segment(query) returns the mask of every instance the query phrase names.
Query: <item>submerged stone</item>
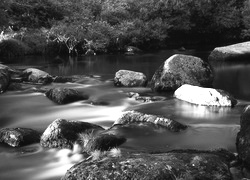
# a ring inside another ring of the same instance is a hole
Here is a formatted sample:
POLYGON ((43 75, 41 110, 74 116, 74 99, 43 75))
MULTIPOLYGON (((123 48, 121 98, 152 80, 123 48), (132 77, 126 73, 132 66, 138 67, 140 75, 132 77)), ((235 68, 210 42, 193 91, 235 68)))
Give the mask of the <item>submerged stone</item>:
POLYGON ((186 84, 184 85, 183 85, 175 91, 174 96, 178 99, 191 103, 199 105, 212 106, 229 106, 231 107, 236 105, 237 104, 237 100, 233 98, 234 97, 227 92, 223 90, 216 89, 210 88, 204 88, 196 86, 186 84))
POLYGON ((141 123, 152 123, 152 124, 160 126, 174 132, 178 132, 187 128, 187 126, 163 116, 148 114, 146 114, 134 111, 127 111, 118 119, 114 122, 113 126, 116 125, 132 124, 136 123, 140 124, 141 123))
POLYGON ((50 124, 44 132, 41 138, 40 143, 43 147, 54 148, 67 148, 72 149, 73 145, 77 140, 80 133, 87 133, 90 131, 97 132, 95 131, 100 131, 104 130, 103 128, 97 125, 85 122, 77 121, 69 121, 62 119, 56 119, 55 121, 50 124))
POLYGON ((4 128, 0 130, 0 142, 5 143, 13 147, 18 147, 34 143, 38 143, 40 140, 40 133, 32 129, 26 128, 4 128))
POLYGON ((239 43, 227 46, 222 47, 218 47, 213 50, 210 54, 208 58, 211 61, 216 61, 233 60, 248 60, 250 56, 250 41, 247 42, 239 43))
POLYGON ((0 94, 7 90, 8 87, 10 83, 10 73, 7 69, 3 68, 2 69, 0 65, 0 94))
POLYGON ((147 80, 146 76, 142 73, 141 72, 137 72, 126 70, 118 70, 120 71, 116 72, 114 79, 114 85, 120 87, 120 86, 129 87, 133 87, 146 86, 147 84, 147 80))
POLYGON ((58 87, 56 88, 55 88, 48 90, 45 94, 49 99, 58 104, 65 104, 88 99, 88 96, 77 91, 78 90, 68 88, 58 87))
POLYGON ((114 179, 125 180, 129 179, 138 180, 144 179, 145 180, 151 180, 155 179, 162 180, 190 179, 223 180, 232 180, 231 175, 229 169, 229 161, 231 160, 226 157, 216 154, 205 152, 196 152, 185 151, 181 152, 172 152, 161 154, 124 154, 120 157, 106 157, 103 159, 96 161, 83 161, 76 164, 68 170, 66 174, 61 180, 71 180, 94 179, 102 180, 107 179, 114 179))
POLYGON ((209 87, 212 86, 213 78, 213 73, 211 68, 209 64, 201 59, 197 57, 186 55, 176 54, 167 59, 156 71, 152 78, 151 83, 151 89, 154 91, 173 91, 180 87, 180 86, 184 84, 188 84, 205 87, 209 87))

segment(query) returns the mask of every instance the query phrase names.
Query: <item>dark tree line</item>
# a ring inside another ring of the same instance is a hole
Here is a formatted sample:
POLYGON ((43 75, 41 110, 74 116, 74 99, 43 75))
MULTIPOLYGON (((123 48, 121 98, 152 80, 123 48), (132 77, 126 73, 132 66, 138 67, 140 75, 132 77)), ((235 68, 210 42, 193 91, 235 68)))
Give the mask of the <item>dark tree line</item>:
POLYGON ((9 27, 17 31, 23 28, 30 30, 34 29, 38 30, 44 28, 42 32, 47 42, 55 42, 63 44, 68 48, 69 52, 76 50, 84 52, 89 49, 101 52, 112 51, 118 51, 129 45, 136 46, 143 49, 155 49, 182 46, 202 46, 223 44, 248 40, 250 36, 250 0, 145 0, 42 0, 2 0, 0 3, 0 24, 2 31, 9 27))

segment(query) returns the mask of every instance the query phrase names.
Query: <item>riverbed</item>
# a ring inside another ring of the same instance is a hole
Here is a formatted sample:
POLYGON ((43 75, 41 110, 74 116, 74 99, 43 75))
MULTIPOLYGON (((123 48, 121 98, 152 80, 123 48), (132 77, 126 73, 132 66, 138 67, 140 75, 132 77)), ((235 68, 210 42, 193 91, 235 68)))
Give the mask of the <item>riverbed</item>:
MULTIPOLYGON (((20 127, 31 128, 43 132, 49 124, 58 118, 89 122, 100 125, 105 128, 110 127, 115 120, 126 110, 136 110, 141 112, 150 114, 163 115, 184 124, 189 125, 187 130, 177 133, 162 131, 157 132, 143 129, 134 131, 133 129, 124 129, 122 133, 126 134, 128 138, 126 143, 121 146, 121 151, 160 152, 165 152, 174 149, 192 149, 209 150, 219 148, 223 148, 236 153, 235 141, 236 135, 239 130, 240 115, 243 109, 250 101, 250 62, 212 62, 211 64, 215 74, 214 87, 228 91, 238 100, 238 104, 234 108, 224 107, 208 107, 195 105, 173 98, 171 93, 153 93, 150 88, 120 88, 114 87, 112 80, 116 71, 124 69, 143 72, 150 80, 157 68, 170 56, 177 53, 188 54, 196 56, 206 60, 210 51, 201 51, 189 50, 182 52, 175 50, 165 50, 152 53, 145 53, 132 56, 120 55, 107 55, 87 56, 71 58, 69 57, 57 57, 55 63, 55 57, 49 57, 33 56, 15 59, 4 63, 14 68, 38 67, 47 72, 53 75, 67 76, 76 75, 86 75, 90 77, 83 82, 75 83, 55 83, 42 87, 47 89, 59 86, 73 87, 85 92, 90 96, 89 100, 77 102, 65 105, 57 105, 45 97, 43 93, 36 92, 31 88, 21 91, 8 91, 0 95, 0 128, 11 127, 20 127), (144 96, 156 96, 165 99, 164 101, 143 103, 127 96, 127 92, 137 92, 144 96), (91 102, 102 102, 98 104, 89 103, 91 102)), ((43 149, 37 144, 19 148, 12 148, 0 143, 0 179, 7 180, 45 180, 60 179, 65 173, 76 161, 69 156, 69 150, 43 149)))

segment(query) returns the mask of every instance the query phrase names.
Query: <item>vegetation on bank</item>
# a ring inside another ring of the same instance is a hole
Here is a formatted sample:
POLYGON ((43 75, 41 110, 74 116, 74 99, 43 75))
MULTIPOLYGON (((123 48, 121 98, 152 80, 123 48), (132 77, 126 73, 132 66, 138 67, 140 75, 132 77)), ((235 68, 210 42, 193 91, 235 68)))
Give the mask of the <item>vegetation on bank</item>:
POLYGON ((201 47, 207 45, 219 45, 247 40, 250 38, 250 0, 144 0, 140 1, 134 0, 2 0, 0 3, 0 31, 2 32, 0 36, 0 56, 6 56, 10 57, 22 54, 53 54, 68 53, 76 55, 94 51, 98 53, 104 53, 124 50, 126 46, 134 46, 144 49, 153 49, 179 47, 201 47), (12 53, 13 49, 16 51, 23 51, 12 53))

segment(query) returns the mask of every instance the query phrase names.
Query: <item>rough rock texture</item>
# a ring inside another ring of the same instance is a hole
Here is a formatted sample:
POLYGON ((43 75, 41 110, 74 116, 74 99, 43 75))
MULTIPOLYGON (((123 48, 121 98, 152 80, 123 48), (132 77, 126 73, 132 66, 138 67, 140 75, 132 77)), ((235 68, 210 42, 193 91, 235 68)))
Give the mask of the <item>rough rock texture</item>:
POLYGON ((56 148, 72 148, 73 144, 78 138, 79 133, 86 133, 89 131, 94 131, 105 130, 101 127, 90 123, 78 121, 69 121, 62 119, 56 119, 55 121, 50 124, 44 132, 41 138, 40 143, 43 147, 56 148))
POLYGON ((58 104, 64 104, 71 103, 77 101, 84 100, 88 99, 88 96, 84 94, 80 93, 76 90, 67 88, 60 87, 56 87, 58 88, 55 88, 48 90, 45 94, 49 99, 58 104))
POLYGON ((136 180, 178 180, 176 179, 185 180, 231 180, 232 178, 228 166, 230 159, 222 155, 205 152, 186 152, 172 152, 161 154, 124 154, 120 157, 114 158, 110 157, 97 161, 83 161, 75 165, 68 170, 66 174, 61 180, 72 180, 95 179, 101 180, 112 179, 127 180, 131 179, 136 180))
POLYGON ((41 83, 45 84, 50 83, 53 81, 52 75, 51 77, 48 73, 38 69, 34 68, 29 68, 23 71, 23 76, 22 74, 24 81, 27 81, 35 83, 41 83))
POLYGON ((120 71, 116 72, 114 79, 114 85, 119 87, 122 86, 127 87, 131 87, 146 86, 147 84, 147 80, 146 76, 142 73, 141 72, 137 72, 126 70, 118 70, 120 71))
POLYGON ((205 87, 209 87, 212 85, 213 79, 213 73, 209 64, 197 57, 186 55, 184 55, 176 54, 167 59, 157 70, 153 76, 151 82, 151 89, 154 91, 173 91, 180 87, 180 86, 184 84, 188 84, 200 86, 205 87))
POLYGON ((152 115, 150 114, 146 114, 134 111, 127 111, 117 120, 115 121, 113 125, 121 124, 119 125, 134 123, 150 123, 161 126, 169 130, 174 132, 178 132, 187 128, 187 126, 182 124, 178 122, 167 118, 163 116, 152 115))
POLYGON ((4 128, 0 130, 0 142, 5 143, 13 147, 19 147, 21 146, 30 144, 35 143, 39 143, 40 139, 40 133, 34 130, 26 128, 4 128))
POLYGON ((159 101, 163 101, 166 100, 166 97, 162 96, 142 96, 138 93, 133 92, 130 92, 126 93, 129 98, 132 98, 139 102, 146 103, 159 101))
POLYGON ((11 79, 10 75, 10 71, 9 71, 7 66, 3 65, 0 64, 0 94, 4 92, 8 87, 10 83, 10 77, 11 79))
POLYGON ((250 106, 247 106, 244 110, 241 116, 240 125, 240 130, 238 134, 237 133, 236 146, 238 153, 239 157, 243 162, 248 169, 250 170, 250 106))
POLYGON ((84 147, 85 147, 85 151, 89 152, 91 151, 98 150, 103 151, 107 151, 113 148, 115 148, 122 144, 126 142, 126 138, 124 137, 111 134, 109 134, 101 133, 90 139, 88 141, 84 147))
POLYGON ((237 100, 232 97, 229 93, 223 90, 208 88, 204 88, 196 86, 186 84, 184 85, 183 85, 175 91, 174 96, 179 99, 185 101, 195 104, 199 105, 212 106, 233 106, 237 104, 237 100))
POLYGON ((209 61, 216 60, 214 61, 220 60, 218 61, 225 60, 230 60, 245 59, 250 57, 250 41, 246 42, 231 45, 222 47, 218 47, 213 50, 208 57, 209 61))

